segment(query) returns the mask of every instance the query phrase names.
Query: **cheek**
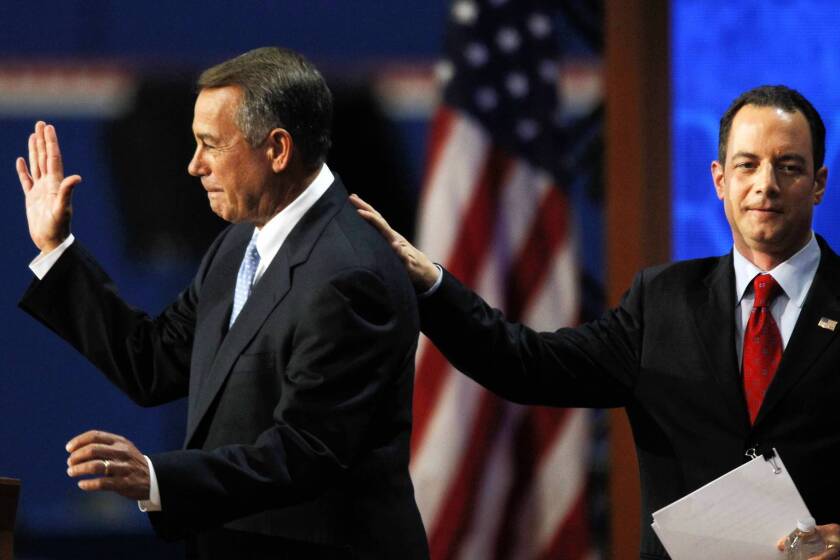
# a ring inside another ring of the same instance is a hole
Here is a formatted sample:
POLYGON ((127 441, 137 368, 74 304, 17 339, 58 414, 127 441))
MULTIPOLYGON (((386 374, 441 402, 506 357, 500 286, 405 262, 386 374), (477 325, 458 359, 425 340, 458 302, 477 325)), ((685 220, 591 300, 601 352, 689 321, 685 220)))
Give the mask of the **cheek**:
POLYGON ((739 211, 749 194, 749 188, 740 186, 736 184, 732 187, 727 196, 729 203, 735 211, 739 211))

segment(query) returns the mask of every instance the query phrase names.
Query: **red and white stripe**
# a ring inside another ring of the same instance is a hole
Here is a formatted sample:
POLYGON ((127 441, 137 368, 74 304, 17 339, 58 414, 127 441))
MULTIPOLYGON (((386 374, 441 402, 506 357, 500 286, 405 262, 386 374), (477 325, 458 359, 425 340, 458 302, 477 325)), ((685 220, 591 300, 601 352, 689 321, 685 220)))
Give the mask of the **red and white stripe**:
MULTIPOLYGON (((433 559, 498 559, 590 558, 584 510, 590 433, 587 411, 516 406, 493 395, 453 369, 424 336, 418 349, 411 470, 418 502, 427 530, 433 559)), ((576 255, 567 198, 547 174, 495 147, 480 126, 465 115, 443 106, 436 114, 432 126, 427 174, 421 198, 418 246, 493 304, 537 330, 551 330, 577 322, 580 296, 576 255)))

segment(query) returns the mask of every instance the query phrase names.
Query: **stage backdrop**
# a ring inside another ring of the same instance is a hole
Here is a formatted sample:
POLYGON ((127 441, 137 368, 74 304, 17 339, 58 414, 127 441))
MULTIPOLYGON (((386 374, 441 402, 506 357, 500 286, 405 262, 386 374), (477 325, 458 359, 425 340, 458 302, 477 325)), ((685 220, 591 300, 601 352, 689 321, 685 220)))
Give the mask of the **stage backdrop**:
POLYGON ((672 164, 673 188, 673 256, 677 259, 706 256, 730 251, 732 244, 731 234, 720 202, 715 195, 709 169, 717 153, 718 121, 730 102, 742 91, 764 84, 784 84, 800 91, 814 104, 823 117, 828 131, 825 163, 829 169, 828 186, 824 202, 816 209, 815 230, 837 249, 840 245, 840 184, 837 179, 840 168, 840 7, 835 0, 746 0, 739 2, 724 0, 674 0, 672 14, 673 127, 672 164))

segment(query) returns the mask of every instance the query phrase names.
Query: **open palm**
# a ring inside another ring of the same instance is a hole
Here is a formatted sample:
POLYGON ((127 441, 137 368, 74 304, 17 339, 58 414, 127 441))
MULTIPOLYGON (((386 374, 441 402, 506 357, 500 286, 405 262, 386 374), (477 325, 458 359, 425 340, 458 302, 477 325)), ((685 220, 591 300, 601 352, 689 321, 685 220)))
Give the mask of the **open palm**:
POLYGON ((16 162, 16 168, 25 196, 26 213, 30 235, 35 245, 44 253, 51 251, 65 240, 70 232, 70 223, 72 214, 71 195, 73 188, 82 181, 79 175, 64 177, 63 164, 55 128, 40 121, 35 125, 35 132, 30 135, 28 144, 29 158, 29 168, 23 158, 19 157, 16 162))

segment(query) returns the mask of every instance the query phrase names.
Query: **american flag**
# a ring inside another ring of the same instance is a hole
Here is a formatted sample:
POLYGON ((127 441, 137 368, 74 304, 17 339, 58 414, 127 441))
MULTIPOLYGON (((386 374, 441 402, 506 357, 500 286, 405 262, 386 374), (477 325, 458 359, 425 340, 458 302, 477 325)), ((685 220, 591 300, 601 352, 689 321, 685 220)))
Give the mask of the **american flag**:
MULTIPOLYGON (((569 196, 561 183, 562 129, 557 90, 556 8, 550 3, 531 0, 457 0, 452 4, 446 42, 446 59, 438 65, 438 77, 444 83, 443 102, 432 123, 426 174, 420 204, 417 245, 507 315, 538 330, 552 330, 579 322, 581 306, 580 276, 569 196)), ((593 558, 586 518, 586 488, 591 430, 589 411, 517 406, 492 395, 453 369, 425 336, 418 349, 411 472, 434 559, 593 558)))

